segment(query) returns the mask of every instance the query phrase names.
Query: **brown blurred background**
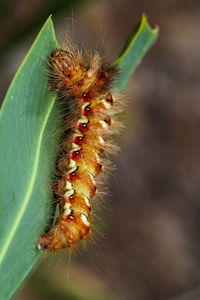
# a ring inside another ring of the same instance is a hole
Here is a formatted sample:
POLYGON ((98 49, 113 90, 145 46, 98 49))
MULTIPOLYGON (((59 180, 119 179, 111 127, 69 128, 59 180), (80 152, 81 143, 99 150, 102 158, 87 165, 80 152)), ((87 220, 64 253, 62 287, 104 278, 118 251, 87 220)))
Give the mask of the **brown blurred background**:
POLYGON ((2 100, 14 74, 44 21, 52 12, 58 38, 65 36, 65 32, 73 29, 71 18, 75 18, 75 39, 80 40, 84 45, 95 48, 98 43, 112 61, 116 59, 129 33, 141 17, 142 12, 146 13, 151 24, 160 26, 160 34, 159 39, 145 58, 130 81, 126 93, 130 103, 129 114, 125 115, 127 128, 119 140, 121 151, 112 161, 118 166, 110 181, 110 195, 106 196, 103 203, 99 222, 103 224, 102 234, 95 243, 87 245, 87 250, 72 258, 72 262, 67 258, 52 257, 44 259, 14 298, 14 300, 28 299, 35 300, 51 299, 88 300, 200 300, 200 139, 200 32, 200 0, 158 0, 150 1, 146 0, 74 1, 61 0, 55 1, 37 0, 1 0, 0 23, 1 32, 0 51, 0 73, 1 83, 0 96, 2 100))

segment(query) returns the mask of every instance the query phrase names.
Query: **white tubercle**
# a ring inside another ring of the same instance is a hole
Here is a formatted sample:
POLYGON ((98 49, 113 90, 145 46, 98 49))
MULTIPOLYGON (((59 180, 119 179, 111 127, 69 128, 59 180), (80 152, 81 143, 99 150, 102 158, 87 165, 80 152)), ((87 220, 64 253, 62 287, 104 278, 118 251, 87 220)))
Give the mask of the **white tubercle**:
POLYGON ((107 128, 108 126, 108 124, 104 121, 100 121, 101 124, 103 128, 107 128))
POLYGON ((91 77, 93 76, 94 72, 94 70, 89 69, 87 73, 88 77, 92 78, 91 77))
POLYGON ((69 215, 71 212, 71 207, 70 203, 66 202, 64 206, 64 215, 69 215))
POLYGON ((75 143, 75 147, 72 147, 71 151, 77 151, 82 149, 79 147, 78 148, 76 144, 75 143))
POLYGON ((106 109, 110 109, 112 105, 104 100, 104 105, 106 109))
POLYGON ((64 195, 65 198, 69 198, 70 196, 74 194, 75 191, 72 189, 67 191, 66 191, 64 195))
POLYGON ((90 207, 90 203, 88 198, 85 196, 84 195, 84 199, 87 206, 90 207))
MULTIPOLYGON (((72 136, 74 137, 83 137, 83 134, 79 134, 77 133, 72 136)), ((76 146, 77 146, 77 145, 76 144, 76 146)))
POLYGON ((64 60, 63 58, 62 62, 67 69, 69 66, 64 60))
POLYGON ((77 167, 72 167, 74 168, 70 168, 66 173, 67 174, 75 172, 77 169, 77 167))
POLYGON ((90 223, 89 223, 85 214, 81 214, 81 218, 84 224, 88 227, 90 226, 90 223))
POLYGON ((100 142, 102 145, 105 144, 105 140, 100 136, 98 137, 100 142))
POLYGON ((84 109, 88 104, 89 106, 90 102, 86 102, 82 104, 81 108, 84 109))
POLYGON ((76 144, 72 142, 72 148, 74 148, 78 146, 76 144))
POLYGON ((71 169, 76 167, 76 161, 72 159, 69 159, 69 163, 68 167, 71 169))
POLYGON ((72 184, 68 181, 66 181, 66 185, 65 186, 66 190, 72 190, 72 184))
POLYGON ((88 122, 88 118, 86 116, 82 115, 80 119, 78 119, 78 123, 87 123, 88 122))

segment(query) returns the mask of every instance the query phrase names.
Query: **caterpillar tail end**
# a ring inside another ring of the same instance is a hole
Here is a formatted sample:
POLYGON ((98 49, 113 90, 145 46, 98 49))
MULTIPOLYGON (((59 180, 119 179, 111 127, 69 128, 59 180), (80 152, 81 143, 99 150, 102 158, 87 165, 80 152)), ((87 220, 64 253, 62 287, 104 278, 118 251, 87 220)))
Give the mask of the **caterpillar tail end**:
POLYGON ((40 237, 38 245, 38 250, 45 249, 52 251, 57 251, 61 249, 66 247, 66 243, 62 238, 62 234, 61 236, 53 226, 51 230, 45 234, 41 236, 40 237))

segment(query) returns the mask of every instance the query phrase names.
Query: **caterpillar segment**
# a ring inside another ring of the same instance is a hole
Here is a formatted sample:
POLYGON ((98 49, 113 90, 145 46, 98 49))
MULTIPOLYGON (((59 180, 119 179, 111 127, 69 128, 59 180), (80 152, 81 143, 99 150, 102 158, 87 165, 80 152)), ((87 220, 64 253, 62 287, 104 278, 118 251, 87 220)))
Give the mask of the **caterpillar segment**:
POLYGON ((104 161, 102 157, 103 153, 109 149, 109 143, 107 139, 110 134, 112 125, 111 117, 114 111, 113 107, 115 100, 111 92, 111 84, 118 74, 118 70, 116 66, 104 66, 99 55, 97 54, 93 56, 84 54, 74 50, 70 52, 60 49, 56 49, 49 58, 50 74, 50 90, 61 93, 67 100, 70 95, 76 105, 76 110, 75 114, 79 116, 71 129, 72 134, 69 139, 62 142, 62 145, 68 145, 68 150, 59 161, 57 167, 61 173, 61 177, 57 183, 57 188, 56 192, 60 199, 60 214, 57 219, 55 225, 50 228, 48 232, 41 236, 39 242, 39 246, 53 251, 68 247, 73 248, 79 240, 84 240, 91 232, 91 228, 89 218, 91 211, 91 200, 95 195, 98 188, 96 178, 101 172, 104 161))

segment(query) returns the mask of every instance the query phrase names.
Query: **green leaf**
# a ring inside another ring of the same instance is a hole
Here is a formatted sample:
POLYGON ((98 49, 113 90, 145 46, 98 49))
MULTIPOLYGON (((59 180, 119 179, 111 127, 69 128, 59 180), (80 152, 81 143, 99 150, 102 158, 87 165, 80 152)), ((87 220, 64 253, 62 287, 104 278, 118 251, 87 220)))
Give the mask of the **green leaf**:
POLYGON ((133 30, 126 42, 120 56, 115 63, 119 65, 121 70, 120 78, 117 80, 116 84, 119 90, 120 91, 124 90, 130 77, 135 70, 138 65, 141 61, 143 57, 153 44, 157 38, 159 29, 157 25, 155 29, 152 29, 147 22, 147 17, 144 13, 141 20, 138 24, 133 30))
POLYGON ((45 225, 50 220, 46 217, 50 214, 50 205, 52 197, 50 191, 51 175, 55 165, 55 159, 58 141, 54 144, 54 136, 58 121, 56 120, 57 109, 54 104, 56 96, 48 91, 48 81, 46 73, 47 65, 47 58, 53 50, 57 47, 57 43, 54 32, 53 24, 50 17, 49 17, 24 60, 14 78, 5 98, 0 113, 0 231, 0 289, 1 299, 9 299, 15 291, 39 257, 40 253, 37 248, 38 239, 40 235, 45 229, 45 225))
MULTIPOLYGON (((49 16, 15 76, 7 93, 0 114, 0 238, 0 283, 1 299, 7 299, 11 297, 40 257, 41 253, 37 248, 39 236, 45 231, 45 227, 49 222, 52 210, 51 206, 53 201, 50 187, 55 164, 60 134, 59 130, 62 119, 54 94, 48 91, 47 64, 47 59, 50 54, 58 45, 56 40, 52 20, 49 16)), ((139 62, 148 49, 156 39, 158 30, 152 30, 146 21, 147 17, 143 16, 142 20, 126 44, 121 56, 117 61, 122 71, 118 83, 119 90, 124 89, 128 79, 139 62)))

